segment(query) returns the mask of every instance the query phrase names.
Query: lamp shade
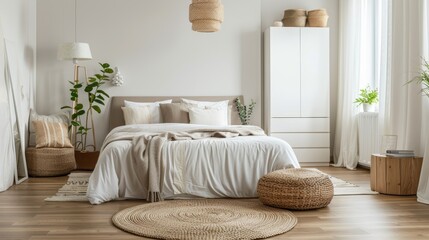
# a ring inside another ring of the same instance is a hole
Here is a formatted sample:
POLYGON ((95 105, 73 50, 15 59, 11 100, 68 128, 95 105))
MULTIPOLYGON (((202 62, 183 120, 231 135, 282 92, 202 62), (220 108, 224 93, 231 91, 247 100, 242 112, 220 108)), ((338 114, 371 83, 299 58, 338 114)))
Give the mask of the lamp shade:
POLYGON ((58 59, 63 60, 72 60, 75 62, 78 60, 88 60, 92 59, 92 56, 89 45, 88 43, 72 42, 70 43, 64 43, 59 45, 58 52, 58 59))
POLYGON ((220 0, 192 0, 192 4, 190 4, 189 9, 189 20, 192 24, 192 30, 199 32, 216 32, 220 30, 221 23, 223 22, 224 16, 224 8, 220 0))

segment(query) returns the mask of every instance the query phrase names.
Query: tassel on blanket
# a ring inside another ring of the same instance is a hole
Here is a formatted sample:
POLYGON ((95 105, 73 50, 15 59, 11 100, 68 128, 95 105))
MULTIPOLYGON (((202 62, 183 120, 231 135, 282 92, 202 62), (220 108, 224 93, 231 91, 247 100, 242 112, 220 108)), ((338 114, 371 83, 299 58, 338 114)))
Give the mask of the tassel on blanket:
POLYGON ((164 201, 163 197, 161 196, 160 192, 149 192, 146 200, 149 202, 157 202, 164 201))

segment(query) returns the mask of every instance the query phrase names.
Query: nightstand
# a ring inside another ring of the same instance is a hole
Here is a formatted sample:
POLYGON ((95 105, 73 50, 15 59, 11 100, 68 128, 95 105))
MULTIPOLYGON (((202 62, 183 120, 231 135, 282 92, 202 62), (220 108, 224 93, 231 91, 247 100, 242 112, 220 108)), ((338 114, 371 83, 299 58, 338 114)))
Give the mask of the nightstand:
POLYGON ((379 193, 397 195, 415 195, 417 191, 423 159, 422 157, 393 157, 376 154, 371 155, 371 190, 379 192, 379 193))

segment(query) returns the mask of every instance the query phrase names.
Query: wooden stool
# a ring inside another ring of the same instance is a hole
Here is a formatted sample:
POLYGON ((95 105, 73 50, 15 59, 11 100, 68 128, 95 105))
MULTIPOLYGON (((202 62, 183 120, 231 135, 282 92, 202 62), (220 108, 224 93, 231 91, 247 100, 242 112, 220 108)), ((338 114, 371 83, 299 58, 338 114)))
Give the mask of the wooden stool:
POLYGON ((415 195, 417 191, 423 159, 422 157, 393 157, 377 154, 371 155, 371 190, 379 192, 379 193, 395 195, 415 195))

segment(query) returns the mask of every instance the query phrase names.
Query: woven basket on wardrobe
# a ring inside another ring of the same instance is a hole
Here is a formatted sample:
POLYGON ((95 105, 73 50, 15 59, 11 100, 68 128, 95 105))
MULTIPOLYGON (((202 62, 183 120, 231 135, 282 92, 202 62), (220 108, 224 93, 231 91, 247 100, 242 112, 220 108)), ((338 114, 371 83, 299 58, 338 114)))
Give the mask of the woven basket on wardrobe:
POLYGON ((329 16, 328 17, 326 9, 317 9, 309 11, 308 12, 307 20, 308 24, 308 27, 326 27, 327 25, 328 20, 329 16))
POLYGON ((283 26, 288 27, 303 27, 305 26, 307 17, 306 16, 306 11, 302 9, 288 9, 284 11, 284 16, 282 20, 283 24, 283 26))

